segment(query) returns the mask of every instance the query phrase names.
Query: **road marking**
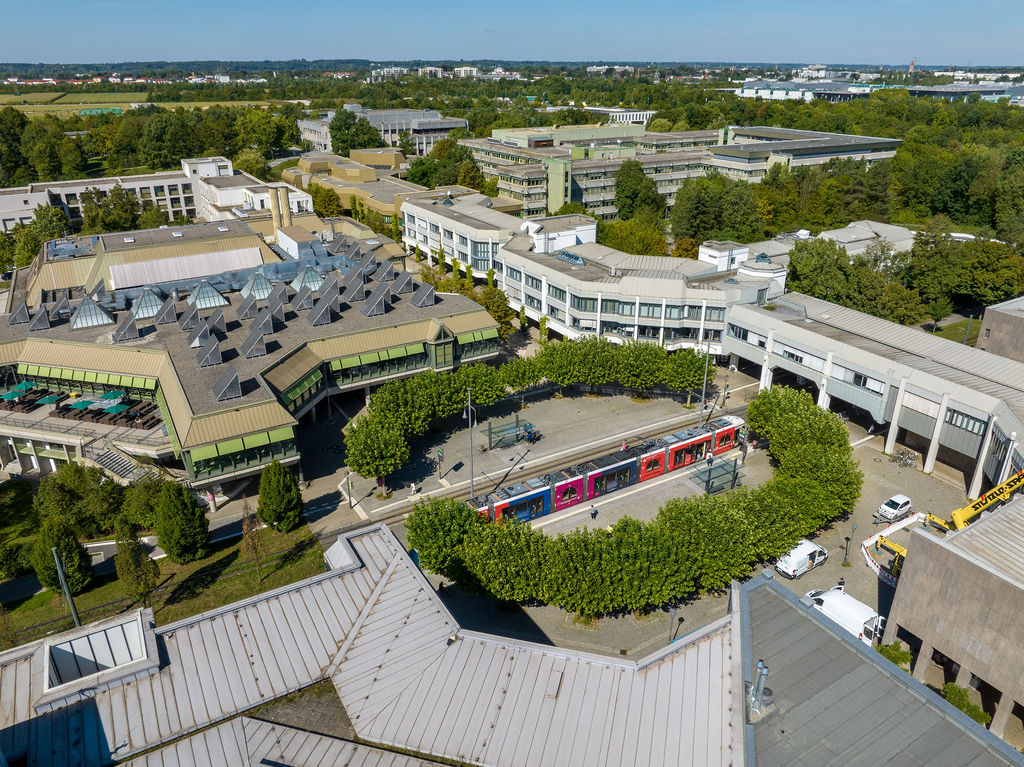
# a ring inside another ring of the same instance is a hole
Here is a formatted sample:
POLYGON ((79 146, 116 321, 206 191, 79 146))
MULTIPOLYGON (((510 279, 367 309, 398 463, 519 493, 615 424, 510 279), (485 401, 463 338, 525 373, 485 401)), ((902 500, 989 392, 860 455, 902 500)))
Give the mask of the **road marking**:
POLYGON ((365 521, 367 521, 371 518, 360 508, 359 504, 355 504, 353 509, 360 518, 365 521))

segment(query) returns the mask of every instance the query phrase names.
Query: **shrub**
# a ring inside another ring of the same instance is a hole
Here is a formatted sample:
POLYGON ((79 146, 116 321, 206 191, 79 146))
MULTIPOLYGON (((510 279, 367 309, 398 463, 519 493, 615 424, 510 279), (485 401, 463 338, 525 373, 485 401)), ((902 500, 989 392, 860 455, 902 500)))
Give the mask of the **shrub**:
POLYGON ((41 584, 52 591, 60 591, 60 584, 56 565, 51 548, 56 547, 64 566, 68 588, 72 594, 77 594, 84 590, 93 577, 91 560, 68 523, 60 517, 52 517, 44 520, 34 545, 31 556, 31 563, 41 584))
POLYGON ((291 469, 276 461, 263 469, 260 480, 257 513, 263 523, 279 531, 288 532, 295 528, 302 520, 303 503, 300 490, 291 469))
POLYGON ((30 557, 31 548, 23 544, 13 543, 2 543, 0 547, 0 578, 8 579, 17 577, 32 571, 30 557))
POLYGON ((968 691, 966 688, 958 686, 954 682, 950 682, 944 685, 941 692, 945 700, 982 725, 988 725, 991 721, 991 715, 986 712, 979 706, 970 701, 968 691))
POLYGON ((163 485, 157 504, 157 529, 159 546, 164 550, 171 561, 180 564, 201 559, 207 554, 209 538, 209 523, 204 511, 187 488, 175 482, 168 482, 163 485))
POLYGON ((913 655, 909 649, 905 649, 899 641, 895 641, 888 645, 879 644, 875 648, 880 654, 891 662, 908 672, 913 655))

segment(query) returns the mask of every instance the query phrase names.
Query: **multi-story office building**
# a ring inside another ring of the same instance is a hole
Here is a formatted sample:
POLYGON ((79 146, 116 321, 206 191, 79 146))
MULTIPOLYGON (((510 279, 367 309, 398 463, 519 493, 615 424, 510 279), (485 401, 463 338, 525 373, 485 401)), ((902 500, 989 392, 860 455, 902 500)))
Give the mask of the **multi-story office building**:
MULTIPOLYGON (((387 146, 398 146, 401 133, 409 133, 416 149, 417 154, 424 155, 429 153, 437 141, 447 137, 452 130, 468 127, 468 122, 462 118, 447 118, 436 110, 428 109, 419 110, 407 109, 365 109, 357 104, 346 104, 344 108, 369 122, 380 134, 387 146)), ((309 143, 313 150, 328 152, 333 151, 328 127, 336 114, 333 110, 327 110, 317 119, 299 120, 298 125, 301 139, 309 143)))
POLYGON ((0 409, 0 460, 10 473, 43 475, 68 460, 92 462, 124 480, 133 477, 132 456, 147 456, 167 465, 196 486, 209 486, 258 473, 270 460, 298 463, 295 429, 329 396, 428 370, 448 370, 466 361, 487 359, 497 352, 497 326, 484 309, 460 295, 439 295, 378 256, 380 241, 328 234, 329 226, 317 227, 327 243, 281 215, 275 250, 243 220, 83 237, 50 242, 30 267, 15 270, 0 326, 0 386, 5 392, 0 409))
POLYGON ((1019 296, 986 308, 982 319, 976 346, 980 349, 1024 363, 1024 345, 1021 340, 1024 336, 1024 296, 1019 296))
POLYGON ((606 125, 494 130, 489 139, 463 139, 459 143, 470 148, 485 177, 496 179, 502 195, 523 202, 524 215, 540 215, 557 210, 567 202, 580 202, 600 218, 616 216, 614 204, 614 176, 625 159, 636 159, 654 180, 669 206, 683 180, 715 171, 729 177, 750 182, 760 181, 774 164, 792 167, 821 164, 838 157, 872 162, 894 156, 899 140, 772 128, 730 128, 719 131, 695 131, 646 134, 642 126, 627 124, 606 125))
POLYGON ((90 189, 106 192, 118 185, 138 197, 143 204, 150 203, 166 211, 171 219, 181 216, 209 221, 246 218, 250 215, 270 217, 270 197, 282 189, 287 190, 288 208, 296 215, 312 212, 312 199, 307 193, 286 184, 268 184, 246 173, 235 171, 230 160, 222 157, 182 159, 181 170, 141 175, 33 183, 29 186, 0 189, 0 229, 9 230, 17 223, 27 223, 33 219, 36 205, 46 204, 61 208, 74 225, 82 220, 81 194, 90 189))

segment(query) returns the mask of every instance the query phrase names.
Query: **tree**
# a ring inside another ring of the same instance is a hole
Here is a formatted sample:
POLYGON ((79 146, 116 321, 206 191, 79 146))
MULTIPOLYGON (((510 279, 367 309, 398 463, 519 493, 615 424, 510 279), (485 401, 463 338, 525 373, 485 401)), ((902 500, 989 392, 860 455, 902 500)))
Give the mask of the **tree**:
POLYGON ((342 215, 343 211, 340 198, 334 190, 314 183, 308 185, 307 191, 311 194, 314 211, 317 215, 323 218, 336 217, 342 215))
POLYGON ((134 600, 142 602, 143 606, 148 606, 150 596, 157 585, 160 571, 158 563, 151 558, 145 546, 137 536, 135 529, 126 520, 120 520, 115 529, 117 544, 117 551, 115 555, 115 566, 119 581, 127 594, 134 600))
POLYGON ((940 322, 951 314, 954 308, 952 303, 948 298, 940 296, 927 304, 926 307, 927 316, 932 320, 932 332, 937 331, 940 322))
POLYGON ((654 180, 645 175, 642 166, 638 161, 630 159, 623 162, 616 173, 615 193, 615 204, 620 219, 627 220, 643 212, 647 212, 656 217, 663 214, 665 206, 664 199, 658 192, 654 180))
POLYGON ((406 520, 407 544, 418 552, 420 565, 428 570, 444 575, 453 576, 458 565, 458 554, 467 533, 473 526, 480 524, 480 519, 464 502, 450 498, 427 498, 416 503, 412 512, 406 520))
POLYGON ((150 530, 156 530, 158 517, 157 508, 158 502, 165 480, 152 474, 142 479, 132 483, 125 488, 121 508, 121 514, 126 522, 137 529, 150 530))
POLYGON ((95 188, 86 189, 80 196, 83 218, 82 233, 99 233, 127 231, 137 228, 140 210, 139 199, 117 183, 108 193, 95 188))
POLYGON ((518 318, 520 327, 520 331, 525 331, 528 326, 528 319, 524 304, 520 306, 518 318))
POLYGON ((270 169, 263 152, 253 148, 245 148, 233 157, 233 165, 234 169, 244 172, 263 180, 267 180, 270 169))
POLYGON ((655 256, 666 256, 667 246, 662 220, 645 211, 628 220, 598 222, 598 242, 607 246, 626 253, 655 256))
POLYGON ((161 111, 147 118, 139 139, 138 152, 140 160, 150 168, 157 169, 174 167, 183 158, 194 156, 199 149, 192 127, 181 113, 161 111))
MULTIPOLYGON (((256 515, 247 512, 243 517, 242 536, 243 549, 253 562, 257 572, 258 583, 262 585, 262 560, 265 555, 265 544, 261 525, 256 515)), ((248 502, 246 502, 246 512, 248 509, 248 502)))
POLYGON ((649 132, 668 132, 672 130, 672 124, 668 119, 660 117, 655 117, 648 123, 647 130, 649 132))
POLYGON ((494 321, 498 323, 498 329, 499 337, 502 342, 507 341, 513 331, 513 321, 515 314, 509 305, 506 294, 492 284, 483 287, 477 300, 488 312, 494 321))
POLYGON ((245 161, 251 163, 257 162, 245 154, 249 152, 255 152, 262 159, 270 156, 272 150, 281 146, 281 138, 278 124, 273 115, 267 109, 252 108, 241 111, 235 122, 235 128, 238 146, 240 151, 235 160, 235 168, 239 167, 237 157, 244 157, 245 161))
MULTIPOLYGON (((29 265, 42 248, 43 244, 50 240, 65 236, 71 231, 71 226, 62 209, 47 205, 38 205, 35 210, 33 221, 28 224, 16 224, 13 231, 14 249, 14 265, 20 267, 29 265)), ((10 248, 9 242, 5 247, 10 248)))
POLYGON ((21 148, 22 133, 29 122, 28 118, 18 110, 11 106, 7 106, 0 109, 0 187, 5 187, 13 185, 17 177, 22 174, 26 161, 21 148))
POLYGON ((61 588, 56 566, 51 548, 56 547, 64 567, 68 587, 71 594, 78 594, 87 587, 93 576, 91 560, 70 526, 61 517, 52 517, 43 520, 31 554, 31 563, 41 584, 52 591, 57 591, 61 588))
POLYGON ((660 345, 634 340, 624 345, 618 350, 616 363, 616 378, 624 387, 642 390, 649 389, 662 378, 667 352, 660 345))
POLYGON ((159 545, 173 562, 181 564, 200 559, 206 556, 209 542, 209 522, 203 509, 189 490, 176 482, 166 482, 162 488, 157 504, 157 532, 159 545))
POLYGON ((378 131, 365 118, 357 118, 354 112, 343 109, 338 109, 330 124, 329 130, 333 152, 346 158, 352 149, 383 147, 384 143, 378 131))
POLYGON ((417 154, 415 143, 411 134, 409 131, 402 131, 399 133, 398 148, 406 158, 412 157, 417 154))
POLYGON ((676 238, 689 237, 699 243, 713 238, 720 226, 721 203, 723 180, 718 176, 699 178, 685 181, 676 192, 675 201, 669 215, 672 235, 676 238))
POLYGON ((484 180, 483 176, 479 168, 472 159, 468 159, 460 163, 458 177, 458 184, 467 187, 478 190, 483 186, 484 180))
POLYGON ((303 503, 300 490, 293 474, 289 468, 275 460, 263 469, 260 480, 257 513, 260 519, 267 525, 279 531, 287 532, 293 529, 302 521, 303 503))
POLYGON ((542 346, 548 343, 548 320, 547 316, 541 316, 539 323, 539 341, 542 346))
POLYGON ((789 275, 787 279, 787 288, 792 291, 804 293, 813 297, 844 304, 850 295, 850 259, 844 247, 833 240, 814 239, 798 241, 790 253, 789 275))
POLYGON ((681 258, 696 259, 698 256, 699 245, 692 237, 683 237, 678 239, 674 242, 671 256, 681 258))
POLYGON ((15 261, 17 250, 17 241, 12 233, 0 231, 0 271, 7 272, 15 265, 15 261))
POLYGON ((105 478, 101 470, 95 467, 87 467, 72 461, 63 464, 41 480, 34 501, 34 508, 40 519, 60 518, 78 535, 86 536, 112 530, 114 522, 120 513, 123 502, 123 491, 119 485, 105 478))
POLYGON ((944 699, 983 726, 988 725, 991 721, 992 717, 979 706, 970 701, 968 688, 961 687, 950 681, 943 686, 942 693, 944 699))
POLYGON ((359 417, 349 428, 345 436, 348 466, 360 476, 376 478, 378 485, 383 485, 383 479, 401 467, 409 458, 409 446, 399 428, 394 423, 372 415, 359 417))
POLYGON ((138 229, 154 229, 168 224, 168 213, 161 208, 147 202, 138 218, 137 225, 138 229))

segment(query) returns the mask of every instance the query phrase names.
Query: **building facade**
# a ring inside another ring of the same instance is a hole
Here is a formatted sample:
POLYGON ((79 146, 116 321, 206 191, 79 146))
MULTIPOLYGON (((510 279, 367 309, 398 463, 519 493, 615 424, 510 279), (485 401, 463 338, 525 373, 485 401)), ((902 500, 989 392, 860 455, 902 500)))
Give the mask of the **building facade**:
POLYGON ((1020 343, 1024 335, 1024 295, 986 308, 982 319, 976 347, 1019 362, 1024 362, 1024 344, 1020 343))
MULTIPOLYGON (((356 114, 358 118, 366 119, 379 133, 387 146, 398 146, 402 133, 409 133, 418 155, 428 154, 438 140, 445 138, 456 128, 468 128, 468 123, 465 119, 444 117, 439 111, 428 109, 419 110, 407 109, 365 109, 357 104, 344 104, 345 109, 356 114)), ((327 110, 317 119, 298 120, 298 126, 301 139, 309 144, 314 151, 333 152, 329 128, 335 114, 334 110, 327 110)))

